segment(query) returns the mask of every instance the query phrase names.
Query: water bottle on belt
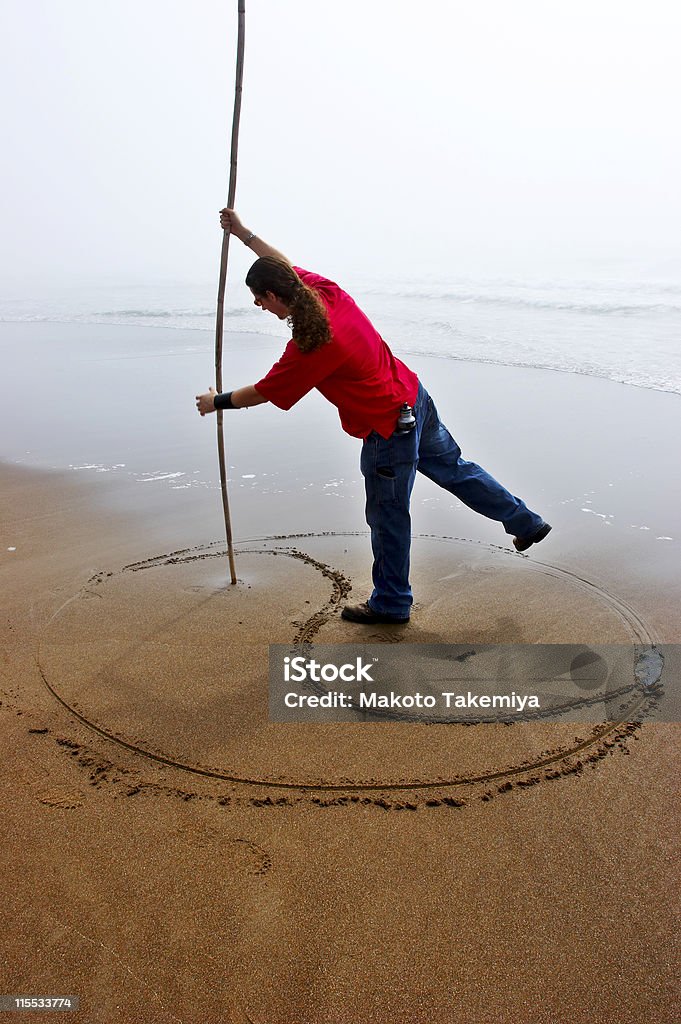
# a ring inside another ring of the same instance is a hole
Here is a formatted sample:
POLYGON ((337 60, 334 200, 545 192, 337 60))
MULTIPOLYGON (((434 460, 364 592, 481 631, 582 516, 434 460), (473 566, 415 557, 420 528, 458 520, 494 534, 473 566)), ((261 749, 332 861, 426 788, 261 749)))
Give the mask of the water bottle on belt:
POLYGON ((401 407, 395 432, 397 434, 406 434, 412 431, 416 427, 416 422, 412 408, 405 402, 401 407))

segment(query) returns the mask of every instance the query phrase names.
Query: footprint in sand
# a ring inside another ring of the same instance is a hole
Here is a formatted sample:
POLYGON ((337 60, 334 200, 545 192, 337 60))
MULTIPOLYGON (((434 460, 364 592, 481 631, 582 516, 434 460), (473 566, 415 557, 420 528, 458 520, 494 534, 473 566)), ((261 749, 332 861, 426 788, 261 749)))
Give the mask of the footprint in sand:
POLYGON ((268 873, 272 866, 271 858, 263 848, 244 838, 239 837, 225 841, 223 835, 217 828, 178 828, 172 833, 175 837, 197 849, 204 850, 222 850, 225 856, 235 870, 250 875, 264 875, 268 873))
POLYGON ((273 865, 271 859, 265 850, 254 843, 243 838, 236 838, 227 843, 225 852, 235 867, 250 875, 266 875, 273 865))
POLYGON ((49 807, 63 809, 74 809, 83 805, 82 794, 74 791, 64 790, 50 790, 37 796, 38 802, 49 807))
POLYGON ((402 636, 395 633, 390 633, 387 632, 383 633, 368 634, 368 640, 372 642, 381 643, 398 643, 402 641, 402 636))

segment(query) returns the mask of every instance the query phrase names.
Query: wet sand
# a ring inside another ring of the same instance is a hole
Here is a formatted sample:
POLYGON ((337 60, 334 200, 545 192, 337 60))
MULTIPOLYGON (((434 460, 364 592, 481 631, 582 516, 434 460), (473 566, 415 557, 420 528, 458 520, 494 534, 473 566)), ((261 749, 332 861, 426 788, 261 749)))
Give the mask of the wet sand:
MULTIPOLYGON (((226 584, 214 472, 202 464, 198 486, 180 486, 197 465, 142 461, 133 472, 53 471, 17 465, 18 449, 2 467, 2 654, 0 684, 2 848, 2 993, 80 995, 81 1009, 70 1018, 90 1022, 250 1021, 254 1024, 390 1022, 663 1022, 675 1020, 674 924, 670 895, 678 881, 678 725, 621 725, 600 736, 586 725, 430 726, 408 724, 276 725, 267 721, 265 661, 269 642, 351 643, 358 633, 338 617, 348 592, 362 600, 369 583, 368 538, 362 523, 353 442, 334 447, 333 409, 309 441, 310 417, 255 421, 249 411, 248 433, 232 435, 233 495, 239 585, 226 584), (280 479, 267 481, 275 459, 280 479)), ((512 460, 517 442, 496 429, 513 403, 512 386, 523 381, 529 421, 546 410, 546 431, 535 444, 535 468, 519 458, 508 472, 522 472, 556 527, 550 539, 527 558, 515 555, 498 528, 459 508, 446 507, 432 486, 415 494, 414 619, 406 629, 371 630, 367 642, 618 643, 679 640, 679 532, 661 449, 680 411, 667 397, 587 379, 461 365, 450 379, 471 433, 470 458, 512 460), (580 419, 581 477, 569 458, 559 410, 568 395, 592 416, 580 419), (470 372, 494 399, 480 418, 454 385, 470 372), (626 456, 614 442, 634 421, 626 456), (564 461, 562 474, 549 454, 558 449, 564 461)), ((55 465, 65 444, 63 422, 53 440, 55 465)), ((120 460, 113 450, 92 461, 108 468, 120 460)), ((97 417, 82 408, 77 417, 86 425, 97 417)), ((210 425, 200 439, 214 445, 210 425)))

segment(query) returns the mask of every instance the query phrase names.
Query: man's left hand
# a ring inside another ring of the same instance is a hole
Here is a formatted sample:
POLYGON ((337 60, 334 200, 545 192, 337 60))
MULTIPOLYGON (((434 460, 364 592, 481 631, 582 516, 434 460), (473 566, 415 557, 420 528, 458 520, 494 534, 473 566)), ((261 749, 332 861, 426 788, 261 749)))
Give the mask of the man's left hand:
POLYGON ((202 417, 209 413, 216 412, 215 407, 214 400, 217 393, 215 388, 210 387, 208 392, 200 395, 196 395, 196 407, 202 417))

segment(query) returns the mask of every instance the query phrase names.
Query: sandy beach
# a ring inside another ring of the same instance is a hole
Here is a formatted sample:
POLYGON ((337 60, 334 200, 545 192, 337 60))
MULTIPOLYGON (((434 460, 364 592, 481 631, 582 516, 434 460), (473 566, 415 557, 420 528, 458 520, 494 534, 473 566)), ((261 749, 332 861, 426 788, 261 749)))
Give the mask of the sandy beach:
MULTIPOLYGON (((577 721, 462 726, 385 722, 278 724, 268 720, 267 669, 269 644, 667 644, 669 678, 678 679, 681 626, 681 504, 674 472, 681 415, 679 397, 580 375, 425 358, 412 361, 466 457, 479 461, 554 524, 551 536, 527 556, 517 555, 499 525, 476 516, 424 479, 412 499, 414 616, 408 626, 359 628, 339 619, 343 603, 368 596, 371 566, 356 442, 341 433, 334 408, 312 395, 286 415, 268 406, 225 416, 239 584, 228 586, 212 420, 197 417, 192 395, 210 384, 210 347, 204 333, 52 324, 1 324, 0 345, 11 354, 17 378, 2 381, 0 728, 2 732, 2 994, 78 995, 81 1007, 68 1018, 95 1024, 231 1021, 246 1024, 422 1024, 672 1022, 678 997, 672 893, 678 888, 678 723, 617 721, 605 730, 577 721), (31 401, 16 382, 31 379, 31 401)), ((276 339, 230 338, 228 381, 236 386, 257 379, 279 353, 276 339)))

